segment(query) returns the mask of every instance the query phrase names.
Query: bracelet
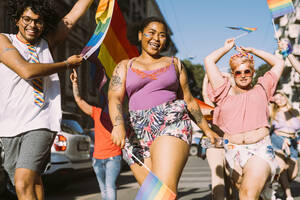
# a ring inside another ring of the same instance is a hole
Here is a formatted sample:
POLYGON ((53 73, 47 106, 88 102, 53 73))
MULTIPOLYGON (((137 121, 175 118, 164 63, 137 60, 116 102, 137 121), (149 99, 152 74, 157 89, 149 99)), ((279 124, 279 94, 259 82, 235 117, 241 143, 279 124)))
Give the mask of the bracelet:
POLYGON ((288 50, 283 50, 285 51, 281 51, 280 53, 283 57, 284 59, 289 55, 288 50))
POLYGON ((282 51, 278 52, 283 56, 284 60, 286 57, 289 57, 287 56, 291 54, 293 50, 291 45, 289 42, 288 45, 286 49, 282 51))
POLYGON ((67 69, 70 69, 70 64, 66 59, 64 62, 66 65, 67 69))

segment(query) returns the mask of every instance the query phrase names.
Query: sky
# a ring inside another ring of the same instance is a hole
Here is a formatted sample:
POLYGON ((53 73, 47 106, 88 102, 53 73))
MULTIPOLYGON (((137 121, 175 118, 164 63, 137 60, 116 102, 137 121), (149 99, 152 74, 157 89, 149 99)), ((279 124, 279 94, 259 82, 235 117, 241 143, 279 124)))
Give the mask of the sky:
MULTIPOLYGON (((236 45, 247 47, 251 47, 273 53, 277 47, 277 40, 275 36, 271 15, 267 4, 267 0, 156 0, 163 15, 173 34, 171 37, 177 47, 178 53, 175 55, 181 59, 191 58, 191 62, 195 64, 199 63, 203 64, 204 58, 213 51, 223 46, 226 39, 234 37, 244 33, 244 31, 228 29, 227 26, 250 27, 256 27, 257 30, 247 35, 236 40, 236 45)), ((222 71, 228 71, 229 67, 228 63, 230 56, 237 51, 232 50, 216 64, 222 71)), ((259 58, 254 56, 255 66, 256 68, 265 63, 259 58)))

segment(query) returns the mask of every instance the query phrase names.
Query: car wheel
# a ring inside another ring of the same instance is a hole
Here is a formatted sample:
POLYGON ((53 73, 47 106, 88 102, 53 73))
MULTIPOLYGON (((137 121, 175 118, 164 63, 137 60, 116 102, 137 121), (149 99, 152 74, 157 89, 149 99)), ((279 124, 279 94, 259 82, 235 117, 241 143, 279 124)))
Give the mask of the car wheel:
POLYGON ((189 154, 192 156, 196 156, 198 154, 198 150, 197 145, 194 145, 190 146, 189 154))

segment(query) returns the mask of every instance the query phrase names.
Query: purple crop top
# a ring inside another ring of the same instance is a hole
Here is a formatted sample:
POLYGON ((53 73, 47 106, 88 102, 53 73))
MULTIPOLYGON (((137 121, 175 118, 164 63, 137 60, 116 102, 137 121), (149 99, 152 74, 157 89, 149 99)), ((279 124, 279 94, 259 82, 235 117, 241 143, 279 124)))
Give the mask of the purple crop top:
POLYGON ((272 123, 274 126, 275 130, 282 131, 288 133, 294 133, 300 130, 300 121, 298 117, 294 117, 296 116, 300 115, 299 114, 297 110, 291 110, 291 112, 295 113, 295 116, 291 118, 288 120, 286 119, 285 114, 281 111, 276 114, 275 120, 272 121, 272 123))
POLYGON ((173 60, 172 58, 172 63, 168 66, 154 70, 148 71, 144 71, 136 69, 131 67, 133 60, 130 60, 129 67, 127 74, 126 83, 126 89, 129 100, 129 110, 142 110, 151 108, 169 101, 175 100, 177 96, 177 92, 179 85, 179 80, 178 80, 173 60))

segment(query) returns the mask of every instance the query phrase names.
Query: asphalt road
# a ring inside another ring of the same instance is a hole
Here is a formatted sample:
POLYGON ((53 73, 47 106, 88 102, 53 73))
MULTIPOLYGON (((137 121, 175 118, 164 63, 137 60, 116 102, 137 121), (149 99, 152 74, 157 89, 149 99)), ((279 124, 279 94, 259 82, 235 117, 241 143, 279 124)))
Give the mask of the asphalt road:
MULTIPOLYGON (((179 183, 179 193, 178 195, 180 200, 206 200, 211 199, 210 190, 210 171, 206 160, 203 160, 197 157, 190 157, 184 170, 179 183)), ((93 173, 87 173, 79 175, 75 175, 68 178, 67 184, 63 184, 58 179, 51 188, 48 184, 48 190, 46 193, 46 200, 101 200, 100 192, 97 181, 93 173)), ((139 188, 130 170, 126 170, 121 172, 118 181, 118 189, 117 193, 118 197, 118 200, 133 200, 139 188)), ((292 184, 292 190, 295 200, 300 200, 300 177, 299 175, 292 184)))

